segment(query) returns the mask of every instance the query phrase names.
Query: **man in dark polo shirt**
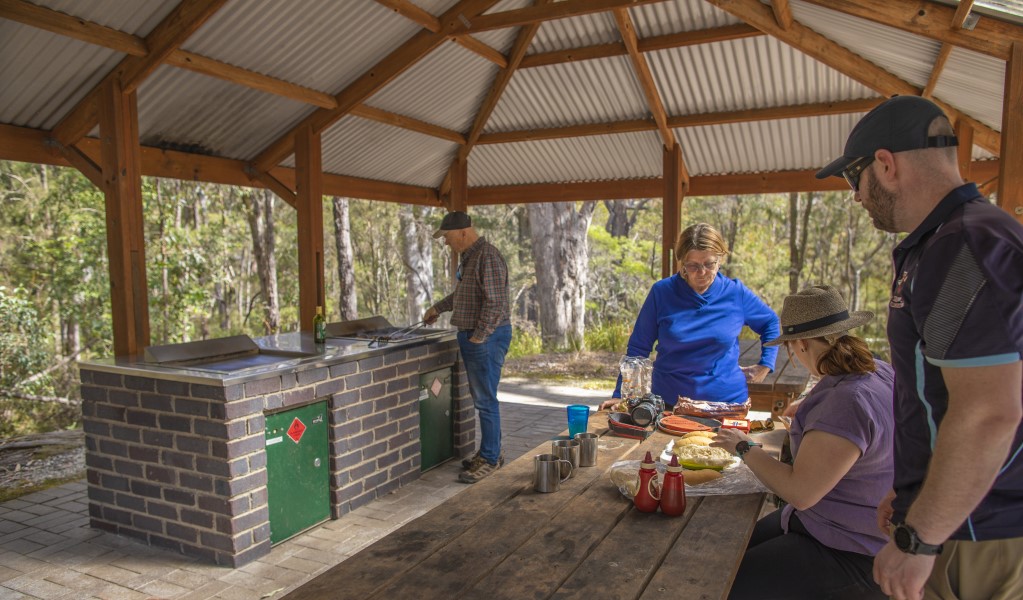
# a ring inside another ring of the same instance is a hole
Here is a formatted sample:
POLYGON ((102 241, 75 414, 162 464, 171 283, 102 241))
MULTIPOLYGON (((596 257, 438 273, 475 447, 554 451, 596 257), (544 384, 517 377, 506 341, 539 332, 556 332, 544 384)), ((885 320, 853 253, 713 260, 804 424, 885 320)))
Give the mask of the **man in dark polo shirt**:
POLYGON ((894 250, 894 278, 889 306, 888 334, 895 371, 895 474, 893 495, 879 509, 879 525, 892 531, 890 541, 875 558, 874 577, 892 598, 1023 598, 1023 426, 1023 227, 1010 214, 986 201, 973 184, 965 184, 958 171, 954 132, 941 109, 923 97, 903 96, 887 100, 864 116, 849 135, 843 155, 821 170, 816 177, 844 176, 879 230, 910 233, 894 250))
POLYGON ((489 475, 502 466, 500 414, 497 391, 505 358, 512 336, 508 287, 508 269, 500 252, 473 228, 470 217, 464 212, 456 211, 446 214, 434 238, 442 237, 450 248, 461 255, 454 292, 428 309, 424 317, 427 324, 435 322, 441 312, 453 311, 450 323, 459 329, 457 338, 471 393, 480 422, 481 439, 479 451, 470 458, 463 460, 464 471, 458 476, 461 482, 474 483, 489 475))

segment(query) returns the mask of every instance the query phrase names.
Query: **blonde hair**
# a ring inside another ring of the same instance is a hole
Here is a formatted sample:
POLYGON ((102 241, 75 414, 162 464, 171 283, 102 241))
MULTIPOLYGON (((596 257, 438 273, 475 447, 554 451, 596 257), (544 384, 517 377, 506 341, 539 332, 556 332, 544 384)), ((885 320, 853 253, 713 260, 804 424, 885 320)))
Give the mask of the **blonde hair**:
POLYGON ((861 374, 876 372, 876 365, 873 357, 865 341, 857 337, 843 333, 815 338, 830 345, 829 349, 818 359, 816 366, 818 372, 825 375, 840 375, 852 373, 861 374))
POLYGON ((706 223, 698 223, 688 227, 681 232, 674 247, 675 261, 682 261, 690 251, 709 251, 724 257, 729 253, 727 245, 720 233, 712 226, 706 223))

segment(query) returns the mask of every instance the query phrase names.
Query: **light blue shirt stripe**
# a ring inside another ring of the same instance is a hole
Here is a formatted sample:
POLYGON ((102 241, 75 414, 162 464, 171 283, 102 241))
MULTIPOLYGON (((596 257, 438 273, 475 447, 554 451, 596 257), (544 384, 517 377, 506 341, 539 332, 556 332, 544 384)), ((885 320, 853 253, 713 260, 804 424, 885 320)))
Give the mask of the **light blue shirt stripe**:
POLYGON ((967 367, 995 366, 1000 365, 1011 364, 1021 360, 1021 355, 1018 353, 1007 353, 996 355, 959 359, 940 359, 926 358, 927 362, 935 366, 940 367, 958 368, 967 367))
POLYGON ((918 399, 924 407, 930 434, 930 446, 932 453, 936 442, 937 432, 937 427, 934 418, 932 405, 927 400, 925 394, 925 358, 922 352, 922 342, 918 341, 915 347, 916 377, 916 383, 918 399))

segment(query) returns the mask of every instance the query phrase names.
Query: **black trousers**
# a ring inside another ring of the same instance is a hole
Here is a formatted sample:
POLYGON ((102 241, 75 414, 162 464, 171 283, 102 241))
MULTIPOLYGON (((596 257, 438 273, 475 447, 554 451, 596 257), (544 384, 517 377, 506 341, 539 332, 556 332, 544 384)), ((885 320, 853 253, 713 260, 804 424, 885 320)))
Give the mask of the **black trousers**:
POLYGON ((781 509, 761 518, 755 527, 729 596, 729 600, 799 600, 882 599, 887 598, 872 579, 873 557, 853 552, 837 550, 824 545, 813 538, 794 514, 790 518, 789 533, 784 535, 781 525, 781 509))

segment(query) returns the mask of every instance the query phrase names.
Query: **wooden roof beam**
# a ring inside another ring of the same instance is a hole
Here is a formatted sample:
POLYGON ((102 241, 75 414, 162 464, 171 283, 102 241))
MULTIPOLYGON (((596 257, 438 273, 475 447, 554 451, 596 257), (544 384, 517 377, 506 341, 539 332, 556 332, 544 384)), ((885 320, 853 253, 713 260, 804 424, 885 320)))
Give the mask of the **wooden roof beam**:
MULTIPOLYGON (((375 0, 380 4, 415 22, 431 32, 436 33, 440 31, 441 27, 440 20, 427 11, 407 0, 375 0)), ((484 58, 504 68, 507 66, 507 60, 501 53, 482 42, 468 35, 451 36, 454 42, 484 58)))
POLYGON ((474 37, 467 35, 452 36, 452 40, 464 48, 497 65, 503 69, 508 67, 508 59, 502 54, 474 37))
MULTIPOLYGON (((664 148, 671 149, 675 144, 674 132, 668 127, 665 109, 647 62, 638 49, 637 34, 628 9, 614 9, 614 16, 617 26, 627 50, 635 73, 639 81, 648 105, 661 137, 664 148)), ((683 162, 683 178, 685 178, 685 170, 683 162)))
MULTIPOLYGON (((761 30, 885 96, 898 95, 920 95, 920 89, 796 21, 788 30, 783 30, 775 21, 772 11, 757 0, 705 0, 721 9, 734 15, 761 30)), ((962 118, 974 128, 976 145, 998 156, 1001 136, 998 132, 947 104, 935 99, 953 123, 962 118)), ((949 11, 943 28, 948 31, 952 16, 949 11)), ((843 5, 852 0, 836 0, 836 4, 843 5)), ((891 3, 902 4, 901 0, 891 3)), ((858 0, 866 3, 872 0, 858 0)))
POLYGON ((470 34, 499 29, 540 23, 544 21, 609 11, 615 9, 663 2, 667 0, 564 0, 560 2, 543 5, 538 4, 528 7, 481 15, 471 19, 466 33, 470 34))
MULTIPOLYGON (((720 27, 648 37, 638 40, 638 49, 642 53, 665 49, 733 40, 764 35, 762 32, 746 24, 736 24, 720 27)), ((529 68, 585 60, 627 55, 628 51, 624 43, 610 43, 535 54, 526 56, 520 64, 520 68, 529 68)))
POLYGON ((457 131, 451 130, 426 122, 409 117, 368 106, 363 104, 353 108, 350 114, 366 119, 420 133, 453 142, 462 145, 467 143, 466 137, 457 131))
POLYGON ((299 122, 289 131, 270 144, 253 162, 257 170, 268 171, 293 152, 295 134, 304 127, 311 127, 313 132, 321 132, 345 115, 425 56, 451 35, 465 31, 463 19, 467 20, 490 8, 498 0, 461 0, 440 18, 442 28, 439 32, 421 31, 393 51, 335 96, 337 106, 332 109, 320 109, 299 122))
MULTIPOLYGON (((786 106, 718 113, 707 113, 670 117, 666 119, 670 129, 769 120, 867 112, 881 102, 880 98, 801 105, 786 106)), ((618 122, 598 124, 587 124, 545 129, 535 129, 482 134, 476 143, 481 144, 507 143, 613 134, 657 130, 657 124, 650 120, 631 120, 618 122)))
POLYGON ((0 0, 0 17, 81 41, 115 50, 133 56, 144 57, 148 52, 145 39, 69 15, 65 13, 33 4, 25 0, 0 0))
MULTIPOLYGON (((934 89, 949 57, 953 46, 947 42, 942 42, 940 50, 933 66, 927 83, 922 90, 921 95, 928 98, 932 97, 934 89)), ((952 30, 962 29, 966 19, 972 9, 974 0, 961 0, 956 9, 951 26, 952 30)))
POLYGON ((771 0, 771 7, 778 25, 783 29, 790 29, 793 19, 790 6, 787 0, 771 0))
POLYGON ((54 137, 65 146, 72 145, 87 134, 99 121, 99 101, 102 88, 114 79, 119 80, 122 93, 130 94, 175 50, 223 6, 227 0, 182 0, 144 40, 149 53, 144 56, 127 56, 70 111, 54 130, 54 137))
POLYGON ((950 28, 948 24, 953 22, 957 9, 932 2, 921 2, 917 0, 805 0, 811 3, 846 14, 858 17, 932 39, 948 43, 1004 60, 1008 59, 1012 43, 1023 42, 1023 26, 992 18, 981 18, 972 30, 950 28))

